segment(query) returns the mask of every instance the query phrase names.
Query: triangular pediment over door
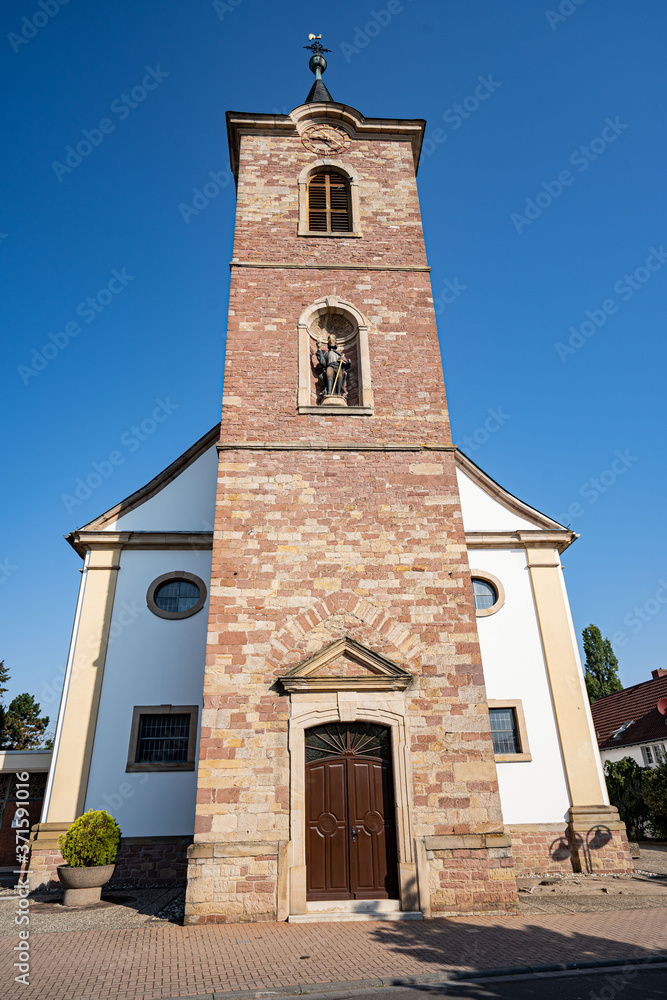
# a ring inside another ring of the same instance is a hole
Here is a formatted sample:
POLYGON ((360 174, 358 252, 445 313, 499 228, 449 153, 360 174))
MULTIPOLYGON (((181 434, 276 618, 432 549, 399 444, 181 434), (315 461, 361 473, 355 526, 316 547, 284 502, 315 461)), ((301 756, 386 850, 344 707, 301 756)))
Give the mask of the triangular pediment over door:
POLYGON ((280 677, 283 687, 289 692, 356 690, 362 691, 405 690, 412 680, 412 674, 386 657, 347 637, 342 637, 292 668, 280 677))

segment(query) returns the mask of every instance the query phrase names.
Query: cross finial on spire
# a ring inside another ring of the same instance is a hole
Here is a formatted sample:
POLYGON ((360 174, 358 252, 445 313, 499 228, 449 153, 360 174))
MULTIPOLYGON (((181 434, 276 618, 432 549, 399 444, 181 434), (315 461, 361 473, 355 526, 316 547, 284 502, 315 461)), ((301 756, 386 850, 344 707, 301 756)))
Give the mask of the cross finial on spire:
POLYGON ((331 50, 323 47, 321 43, 322 34, 318 35, 311 33, 309 35, 309 41, 313 44, 303 47, 318 55, 324 52, 330 52, 331 50))
POLYGON ((321 43, 321 34, 317 35, 310 33, 308 37, 311 44, 304 47, 313 53, 309 61, 309 67, 315 75, 315 81, 306 99, 306 103, 312 103, 331 102, 332 98, 322 80, 322 73, 327 69, 327 63, 324 53, 332 50, 323 47, 321 43))

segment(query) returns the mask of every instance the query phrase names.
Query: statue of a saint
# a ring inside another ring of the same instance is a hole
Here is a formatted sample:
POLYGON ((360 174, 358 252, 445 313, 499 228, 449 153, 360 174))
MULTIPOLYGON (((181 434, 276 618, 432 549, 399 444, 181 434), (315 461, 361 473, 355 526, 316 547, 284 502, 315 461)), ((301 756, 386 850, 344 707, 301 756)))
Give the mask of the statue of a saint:
POLYGON ((346 358, 344 351, 337 346, 337 337, 331 333, 328 337, 326 350, 318 343, 317 358, 323 368, 326 381, 326 396, 344 396, 349 370, 351 366, 350 360, 346 358))

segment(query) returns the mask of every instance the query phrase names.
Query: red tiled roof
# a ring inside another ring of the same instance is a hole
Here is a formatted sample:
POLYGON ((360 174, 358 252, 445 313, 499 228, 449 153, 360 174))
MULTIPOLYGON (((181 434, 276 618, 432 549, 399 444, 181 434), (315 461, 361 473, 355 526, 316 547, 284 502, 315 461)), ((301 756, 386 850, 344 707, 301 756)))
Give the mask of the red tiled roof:
POLYGON ((656 706, 659 699, 667 697, 667 675, 631 687, 599 699, 591 705, 591 709, 600 749, 629 745, 663 739, 667 741, 667 717, 659 713, 656 706), (621 725, 632 720, 633 724, 621 733, 615 740, 612 735, 621 725))

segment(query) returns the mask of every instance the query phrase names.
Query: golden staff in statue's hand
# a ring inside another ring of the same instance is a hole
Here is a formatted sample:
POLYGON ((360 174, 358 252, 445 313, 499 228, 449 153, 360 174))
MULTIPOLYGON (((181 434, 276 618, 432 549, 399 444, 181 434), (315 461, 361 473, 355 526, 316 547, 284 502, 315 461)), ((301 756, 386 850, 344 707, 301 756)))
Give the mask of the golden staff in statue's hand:
POLYGON ((338 379, 341 369, 343 363, 345 359, 344 352, 341 352, 341 358, 333 385, 331 395, 335 394, 335 390, 338 379))

